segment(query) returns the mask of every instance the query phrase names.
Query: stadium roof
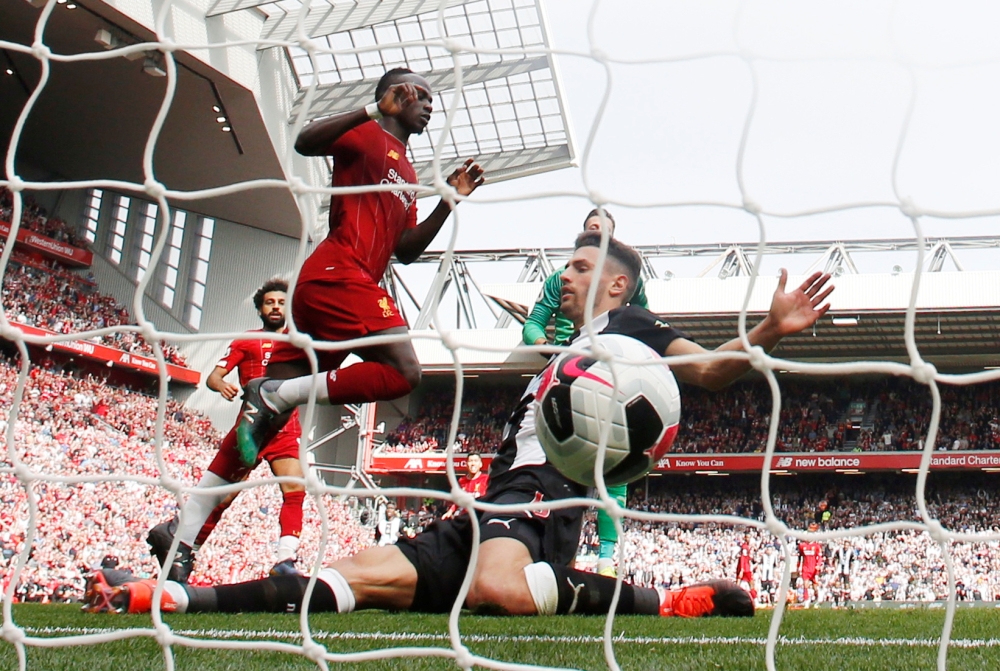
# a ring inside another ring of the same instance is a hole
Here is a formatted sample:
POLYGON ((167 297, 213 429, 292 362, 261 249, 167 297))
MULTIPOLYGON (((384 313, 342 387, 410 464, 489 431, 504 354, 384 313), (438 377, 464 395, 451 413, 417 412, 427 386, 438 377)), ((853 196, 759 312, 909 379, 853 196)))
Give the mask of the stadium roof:
MULTIPOLYGON (((904 324, 914 280, 913 273, 860 274, 852 270, 851 251, 876 249, 915 250, 914 239, 841 242, 776 242, 768 245, 766 254, 813 254, 818 260, 805 274, 789 277, 788 287, 795 287, 813 268, 833 273, 836 290, 830 301, 834 309, 811 330, 785 339, 773 355, 806 363, 856 360, 909 361, 904 340, 904 324)), ((570 249, 456 251, 439 303, 441 316, 452 314, 443 299, 453 290, 459 316, 460 340, 470 348, 459 357, 470 369, 522 371, 536 367, 542 362, 533 355, 500 353, 502 346, 514 347, 520 340, 519 326, 539 295, 542 280, 569 257, 570 249), (507 261, 511 282, 478 283, 472 275, 477 261, 496 267, 507 261), (477 297, 500 307, 494 328, 480 328, 473 314, 477 297), (472 346, 498 350, 473 353, 472 346)), ((941 256, 933 250, 996 247, 1000 241, 994 238, 956 238, 926 241, 928 267, 922 275, 916 305, 915 338, 922 357, 946 371, 1000 366, 1000 271, 976 271, 942 272, 941 256)), ((745 301, 750 279, 747 266, 754 243, 739 245, 678 245, 637 248, 643 259, 649 308, 705 346, 711 349, 735 337, 740 308, 745 301), (656 270, 652 261, 662 257, 700 255, 715 259, 702 277, 680 278, 656 270)), ((772 276, 759 276, 747 307, 751 328, 765 314, 778 279, 772 276)), ((452 359, 438 343, 418 344, 418 351, 425 366, 450 368, 452 359)), ((430 310, 422 309, 409 320, 415 329, 431 328, 430 310)), ((393 293, 405 312, 408 289, 394 276, 393 293)), ((423 263, 439 263, 441 259, 430 255, 423 263)))
MULTIPOLYGON (((537 0, 447 0, 443 28, 438 22, 439 0, 364 0, 313 3, 304 22, 309 36, 320 51, 313 60, 294 42, 300 1, 218 0, 211 2, 174 4, 173 31, 181 44, 251 39, 282 40, 288 63, 260 65, 251 45, 248 57, 236 46, 221 50, 177 51, 178 87, 154 156, 157 178, 171 189, 187 191, 258 179, 286 177, 281 160, 293 122, 303 110, 308 85, 316 84, 315 98, 307 114, 310 119, 354 108, 372 99, 376 81, 390 67, 404 66, 426 75, 435 89, 437 113, 424 134, 410 139, 410 156, 423 183, 430 183, 433 152, 438 147, 447 173, 464 158, 475 157, 493 182, 571 165, 575 154, 548 43, 543 14, 537 0), (462 94, 449 131, 444 134, 445 114, 457 93, 456 66, 462 67, 462 94), (214 106, 223 108, 233 133, 221 133, 214 106), (287 108, 275 102, 273 92, 291 91, 287 108), (456 56, 438 45, 441 37, 459 49, 456 56), (214 17, 222 33, 208 30, 214 17)), ((150 76, 139 53, 137 61, 118 58, 52 64, 52 76, 27 122, 18 151, 19 162, 44 172, 22 176, 55 181, 108 178, 142 184, 141 158, 150 128, 164 96, 165 78, 150 76)), ((153 4, 120 0, 61 3, 45 25, 45 41, 55 54, 103 53, 109 47, 94 37, 101 29, 111 31, 116 47, 152 40, 153 4)), ((185 209, 295 237, 300 234, 300 215, 293 196, 284 189, 259 189, 185 204, 185 209)), ((5 147, 23 105, 40 78, 39 61, 27 54, 4 50, 0 59, 15 74, 0 76, 0 146, 5 147)), ((29 46, 42 10, 26 0, 0 0, 0 39, 29 46)), ((330 164, 324 177, 306 177, 326 186, 330 164)), ((273 41, 258 45, 262 49, 277 46, 273 41)))
MULTIPOLYGON (((410 139, 410 155, 422 183, 431 181, 431 160, 436 146, 440 145, 445 171, 464 158, 475 157, 493 182, 572 165, 573 148, 553 62, 547 53, 548 39, 539 0, 446 0, 446 8, 439 16, 440 0, 358 0, 349 3, 326 1, 306 5, 302 31, 321 49, 333 51, 312 56, 296 45, 287 47, 301 87, 288 123, 294 122, 303 109, 309 85, 317 86, 311 106, 305 113, 311 119, 355 109, 373 100, 375 84, 389 68, 406 67, 425 76, 436 92, 436 109, 449 110, 457 93, 456 66, 462 68, 462 94, 449 132, 442 137, 446 116, 435 114, 426 133, 410 139), (445 38, 458 50, 457 56, 430 41, 445 38)), ((297 24, 304 5, 297 0, 266 3, 255 0, 218 0, 208 12, 209 16, 257 5, 268 14, 260 39, 295 42, 298 35, 297 24)))

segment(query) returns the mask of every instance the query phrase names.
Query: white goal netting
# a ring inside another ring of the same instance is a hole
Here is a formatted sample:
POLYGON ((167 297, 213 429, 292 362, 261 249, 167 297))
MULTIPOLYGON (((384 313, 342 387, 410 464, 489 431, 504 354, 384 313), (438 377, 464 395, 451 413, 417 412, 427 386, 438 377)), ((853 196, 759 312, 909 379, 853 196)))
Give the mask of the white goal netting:
MULTIPOLYGON (((928 389, 933 404, 915 487, 920 519, 815 533, 786 525, 774 511, 770 469, 761 471, 760 498, 764 518, 643 512, 618 509, 602 483, 596 499, 563 501, 560 506, 602 506, 613 518, 624 539, 623 518, 660 523, 715 523, 723 527, 752 529, 779 542, 785 558, 765 648, 766 667, 774 670, 798 539, 823 540, 909 530, 927 533, 946 569, 948 597, 937 666, 945 670, 956 603, 955 553, 973 544, 1000 540, 1000 534, 970 533, 945 527, 929 510, 925 490, 942 408, 939 385, 971 385, 1000 379, 1000 371, 946 376, 925 360, 914 331, 924 267, 925 231, 970 222, 996 226, 1000 146, 996 132, 1000 50, 991 32, 997 18, 989 3, 862 3, 806 9, 799 3, 719 2, 698 10, 647 4, 628 11, 599 0, 575 17, 580 36, 570 47, 555 43, 543 52, 590 65, 579 165, 573 187, 496 192, 484 187, 471 198, 478 208, 544 203, 558 196, 661 218, 668 226, 692 219, 735 221, 733 237, 760 240, 738 325, 745 351, 724 356, 745 359, 766 379, 773 399, 764 463, 771 463, 780 429, 782 393, 776 370, 834 377, 867 374, 908 377, 928 389), (820 239, 860 237, 883 225, 919 241, 903 333, 908 362, 869 360, 812 365, 778 358, 749 345, 747 315, 768 241, 813 226, 825 229, 820 239), (672 89, 706 91, 697 105, 678 112, 672 89), (685 136, 683 123, 707 115, 715 130, 685 136), (662 146, 642 141, 645 127, 671 126, 662 146), (743 102, 734 110, 731 98, 712 91, 732 86, 743 102), (617 164, 609 146, 618 144, 634 153, 617 164), (629 33, 627 39, 606 37, 613 29, 629 33)), ((2 638, 16 647, 22 670, 27 668, 30 648, 87 645, 137 636, 153 637, 163 647, 167 668, 173 668, 174 647, 257 648, 303 656, 319 664, 426 655, 452 658, 462 667, 517 669, 525 666, 471 654, 463 635, 460 613, 469 577, 450 616, 448 646, 378 647, 363 653, 342 653, 311 625, 308 610, 300 618, 302 642, 246 642, 184 634, 168 627, 157 608, 148 628, 39 637, 17 623, 12 596, 38 542, 47 532, 38 497, 49 487, 156 489, 179 505, 195 481, 171 457, 165 426, 169 408, 164 342, 179 344, 246 337, 243 332, 189 334, 165 332, 146 316, 142 297, 154 273, 147 273, 137 285, 132 312, 139 325, 33 337, 12 326, 5 303, 0 334, 19 348, 20 366, 4 421, 6 452, 0 461, 0 474, 20 492, 15 512, 24 524, 25 540, 5 581, 2 638), (31 375, 28 347, 117 333, 134 332, 152 345, 160 372, 155 426, 151 430, 153 477, 122 468, 66 474, 42 470, 18 427, 31 375)), ((336 190, 300 179, 248 181, 202 191, 171 190, 159 180, 153 161, 179 78, 175 51, 221 50, 233 45, 224 41, 181 43, 165 36, 175 2, 163 1, 155 17, 156 41, 73 55, 58 54, 45 45, 46 25, 62 3, 51 0, 42 7, 32 44, 0 41, 0 49, 36 58, 42 70, 15 123, 0 184, 12 193, 10 241, 16 237, 24 209, 23 192, 97 188, 140 195, 158 203, 159 221, 149 267, 162 263, 169 246, 172 204, 260 189, 288 190, 302 205, 302 236, 296 267, 305 259, 319 199, 336 190), (18 172, 24 129, 46 88, 52 64, 111 59, 152 51, 161 51, 167 90, 145 146, 142 184, 106 179, 56 183, 25 180, 18 172)), ((295 39, 260 41, 267 46, 292 48, 319 73, 325 57, 421 46, 443 49, 452 60, 457 91, 444 111, 448 120, 436 133, 445 138, 460 107, 465 54, 539 55, 537 49, 484 48, 450 35, 448 21, 456 3, 442 0, 436 14, 438 37, 385 46, 337 46, 308 37, 309 5, 298 7, 295 39)), ((307 468, 308 513, 320 518, 313 568, 330 560, 331 520, 341 514, 333 497, 360 492, 327 486, 307 468)), ((460 489, 451 452, 447 453, 450 491, 400 488, 369 490, 363 495, 446 499, 479 511, 497 508, 476 502, 460 489)), ((454 159, 442 160, 444 140, 433 144, 433 177, 414 191, 456 200, 445 180, 454 159)), ((317 351, 349 348, 358 343, 318 343, 294 329, 286 339, 308 351, 315 371, 317 351)), ((293 138, 309 118, 321 77, 311 77, 290 132, 293 138)), ((435 312, 433 337, 454 353, 460 342, 435 312)), ((657 231, 651 219, 636 236, 642 242, 671 241, 676 233, 657 231)), ((470 209, 458 208, 447 248, 454 251, 470 209)), ((604 631, 608 667, 616 666, 611 614, 604 631)), ((463 370, 455 353, 456 409, 463 396, 463 370)), ((14 245, 7 243, 0 258, 0 274, 9 271, 14 245)), ((256 479, 224 489, 228 493, 274 483, 256 479)), ((304 435, 319 410, 311 401, 303 415, 304 435)), ((461 417, 454 412, 446 444, 454 445, 461 417)), ((634 242, 627 224, 618 232, 625 242, 634 242)), ((118 525, 112 514, 94 518, 118 525)), ((436 285, 446 281, 444 263, 436 285)))

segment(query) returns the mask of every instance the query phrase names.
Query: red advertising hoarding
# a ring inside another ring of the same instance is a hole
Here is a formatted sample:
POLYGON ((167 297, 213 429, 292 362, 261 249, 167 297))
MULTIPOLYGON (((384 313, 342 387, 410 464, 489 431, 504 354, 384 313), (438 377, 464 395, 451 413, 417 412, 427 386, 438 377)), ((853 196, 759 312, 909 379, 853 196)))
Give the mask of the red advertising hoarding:
MULTIPOLYGON (((33 251, 57 260, 67 266, 80 267, 91 267, 93 260, 93 253, 89 250, 78 248, 26 229, 22 227, 18 231, 16 238, 16 244, 21 245, 33 251)), ((9 235, 12 227, 10 223, 0 221, 0 238, 6 239, 9 235)))
MULTIPOLYGON (((138 355, 89 341, 73 340, 51 343, 51 349, 76 355, 157 376, 159 372, 155 358, 138 355)), ((166 363, 166 371, 171 380, 185 384, 196 385, 200 382, 200 372, 168 363, 166 363)), ((57 335, 53 332, 28 325, 13 323, 11 324, 27 335, 44 336, 57 335)))
MULTIPOLYGON (((922 455, 918 452, 871 452, 867 453, 784 453, 773 456, 772 471, 793 473, 804 472, 840 472, 897 471, 918 469, 922 455)), ((760 472, 765 461, 762 454, 679 454, 666 457, 658 463, 655 471, 665 473, 741 473, 760 472)), ((444 473, 446 468, 446 457, 440 452, 398 454, 375 451, 368 470, 380 473, 444 473)), ((931 470, 963 470, 1000 469, 1000 451, 967 451, 963 452, 936 452, 932 457, 931 470)), ((455 466, 458 473, 464 473, 466 456, 456 454, 455 466)), ((484 468, 488 468, 492 456, 483 454, 484 468)))

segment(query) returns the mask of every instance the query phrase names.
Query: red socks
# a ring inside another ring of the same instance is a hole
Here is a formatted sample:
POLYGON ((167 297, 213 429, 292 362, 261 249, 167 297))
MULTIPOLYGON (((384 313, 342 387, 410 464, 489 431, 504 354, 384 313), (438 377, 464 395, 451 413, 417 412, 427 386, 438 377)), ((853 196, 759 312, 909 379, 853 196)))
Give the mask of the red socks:
POLYGON ((279 516, 279 525, 280 529, 279 536, 293 536, 297 538, 301 535, 303 523, 303 504, 306 493, 303 491, 291 491, 283 494, 283 502, 279 516))

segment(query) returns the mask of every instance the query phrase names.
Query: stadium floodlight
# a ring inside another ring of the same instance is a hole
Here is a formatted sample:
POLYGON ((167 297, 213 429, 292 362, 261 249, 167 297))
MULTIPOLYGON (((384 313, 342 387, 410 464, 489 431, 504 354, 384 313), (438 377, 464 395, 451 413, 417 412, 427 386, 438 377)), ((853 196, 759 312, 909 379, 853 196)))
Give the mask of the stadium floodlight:
POLYGON ((150 76, 159 77, 166 77, 166 72, 163 67, 161 58, 157 52, 147 52, 143 65, 143 71, 150 76))

